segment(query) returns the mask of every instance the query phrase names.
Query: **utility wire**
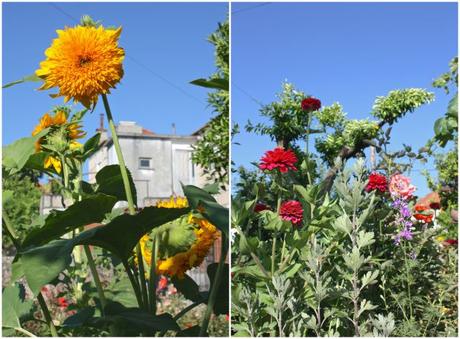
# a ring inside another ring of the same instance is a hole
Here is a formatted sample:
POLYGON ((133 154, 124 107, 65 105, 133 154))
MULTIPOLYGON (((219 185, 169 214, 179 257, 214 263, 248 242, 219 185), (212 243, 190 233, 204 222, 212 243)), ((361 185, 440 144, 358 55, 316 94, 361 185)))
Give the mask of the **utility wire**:
POLYGON ((246 95, 248 97, 253 101, 259 105, 262 106, 264 106, 262 102, 254 97, 249 93, 245 90, 233 82, 232 81, 232 86, 234 87, 242 93, 246 95))
MULTIPOLYGON (((139 66, 148 72, 152 75, 166 83, 180 92, 184 95, 200 103, 200 104, 207 105, 202 100, 191 94, 187 92, 182 88, 158 73, 154 71, 150 68, 144 64, 129 55, 126 54, 126 57, 139 66)), ((48 4, 67 17, 78 23, 80 22, 79 20, 70 14, 65 11, 60 7, 54 3, 48 3, 48 4)))
POLYGON ((264 2, 266 3, 259 4, 252 6, 240 9, 233 11, 232 10, 232 15, 247 11, 248 11, 265 6, 273 4, 269 2, 264 2))

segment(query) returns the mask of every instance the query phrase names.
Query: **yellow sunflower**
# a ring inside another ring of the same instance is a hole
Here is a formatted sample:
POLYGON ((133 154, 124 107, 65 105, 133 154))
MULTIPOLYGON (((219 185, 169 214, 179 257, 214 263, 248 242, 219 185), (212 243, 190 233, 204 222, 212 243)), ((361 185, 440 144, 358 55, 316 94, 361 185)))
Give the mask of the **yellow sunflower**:
POLYGON ((57 30, 58 37, 54 39, 50 47, 45 51, 46 59, 40 63, 40 68, 36 71, 36 75, 43 79, 45 83, 38 89, 45 90, 58 86, 59 93, 51 96, 65 96, 65 102, 71 99, 77 102, 81 102, 85 107, 89 108, 96 103, 100 94, 106 94, 119 82, 123 75, 122 63, 124 58, 124 50, 118 46, 118 40, 121 33, 121 27, 117 29, 105 29, 101 26, 97 27, 79 25, 74 27, 67 27, 62 30, 57 30))
MULTIPOLYGON (((187 251, 178 253, 170 257, 163 259, 159 259, 157 263, 157 273, 171 277, 176 276, 179 278, 183 278, 186 271, 201 264, 207 255, 218 236, 218 231, 216 227, 203 218, 190 214, 188 218, 188 223, 195 226, 194 232, 196 237, 195 241, 187 251)), ((156 207, 171 208, 181 208, 188 207, 188 203, 186 198, 176 197, 178 198, 172 198, 168 201, 159 201, 156 207)), ((141 248, 143 256, 146 262, 151 266, 152 255, 151 250, 150 237, 146 234, 140 241, 141 248)))
MULTIPOLYGON (((49 127, 58 127, 67 124, 67 115, 64 111, 57 111, 52 117, 49 113, 45 113, 40 120, 38 125, 34 129, 31 136, 34 136, 43 130, 49 127)), ((81 126, 75 123, 72 123, 67 125, 66 130, 67 137, 70 141, 69 148, 73 150, 82 147, 82 145, 74 140, 80 138, 84 137, 85 133, 79 129, 81 126)), ((54 167, 57 173, 60 173, 62 168, 61 163, 59 159, 50 155, 45 159, 44 168, 54 167)), ((45 138, 41 138, 35 142, 35 148, 36 152, 40 152, 42 148, 45 138)))

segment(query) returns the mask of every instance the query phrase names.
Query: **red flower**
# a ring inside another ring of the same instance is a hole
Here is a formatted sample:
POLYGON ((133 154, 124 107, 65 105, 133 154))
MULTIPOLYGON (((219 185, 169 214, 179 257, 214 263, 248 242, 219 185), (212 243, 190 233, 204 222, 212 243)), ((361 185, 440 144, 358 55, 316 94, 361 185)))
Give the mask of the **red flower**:
POLYGON ((319 110, 321 107, 321 101, 318 99, 311 97, 309 98, 303 99, 301 105, 303 111, 307 112, 311 112, 319 110))
POLYGON ((265 210, 270 210, 270 207, 268 205, 261 203, 257 203, 254 208, 254 212, 258 213, 265 210))
POLYGON ((58 299, 57 297, 57 302, 59 306, 59 307, 66 308, 70 305, 68 304, 67 300, 63 297, 59 297, 58 299))
POLYGON ((371 173, 369 177, 369 181, 365 189, 368 192, 372 191, 377 190, 383 193, 387 191, 388 187, 388 182, 386 177, 385 176, 375 172, 371 173))
POLYGON ((231 319, 230 318, 228 314, 226 314, 225 318, 227 322, 231 319))
POLYGON ((281 218, 285 220, 290 221, 295 225, 299 225, 302 221, 303 217, 303 209, 301 204, 299 201, 292 200, 288 201, 287 201, 282 204, 280 210, 280 214, 281 218))
MULTIPOLYGON (((414 213, 414 218, 425 223, 429 223, 432 222, 433 218, 433 214, 418 213, 414 213)), ((430 209, 430 208, 424 205, 415 205, 414 209, 418 212, 423 212, 430 209)))
POLYGON ((444 244, 447 246, 458 246, 458 240, 456 239, 448 239, 444 241, 444 244))
POLYGON ((270 171, 279 168, 281 173, 285 173, 289 170, 297 171, 297 169, 294 165, 298 160, 295 154, 292 150, 285 150, 282 148, 278 147, 273 150, 267 151, 261 159, 259 167, 262 170, 268 170, 270 171))
POLYGON ((436 210, 440 209, 441 206, 439 202, 431 202, 430 204, 430 208, 434 210, 436 210))
POLYGON ((160 280, 158 282, 157 291, 160 291, 167 287, 168 283, 168 279, 164 276, 161 276, 160 280))

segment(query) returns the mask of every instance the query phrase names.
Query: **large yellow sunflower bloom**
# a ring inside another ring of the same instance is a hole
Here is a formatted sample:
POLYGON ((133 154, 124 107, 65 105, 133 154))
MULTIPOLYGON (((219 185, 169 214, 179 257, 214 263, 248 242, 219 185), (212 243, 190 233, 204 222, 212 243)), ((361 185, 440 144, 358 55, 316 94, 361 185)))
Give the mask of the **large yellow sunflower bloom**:
POLYGON ((111 29, 105 29, 101 26, 97 27, 79 25, 71 28, 67 27, 63 30, 57 30, 58 38, 54 39, 50 47, 45 51, 46 59, 40 63, 40 69, 36 70, 36 75, 43 79, 44 83, 39 89, 43 90, 58 87, 59 93, 52 96, 65 96, 65 102, 71 99, 77 102, 81 102, 85 107, 89 108, 96 103, 100 94, 106 94, 119 82, 123 75, 122 63, 124 58, 124 50, 118 46, 118 40, 121 33, 121 27, 115 30, 111 29))
MULTIPOLYGON (((67 117, 64 111, 57 111, 54 116, 51 116, 46 112, 40 120, 38 125, 33 129, 32 136, 36 135, 44 129, 55 126, 61 126, 67 123, 67 117)), ((70 149, 76 149, 82 147, 82 145, 73 139, 83 138, 86 133, 78 129, 82 126, 72 123, 66 127, 68 137, 70 141, 70 149)), ((57 173, 61 173, 61 163, 59 159, 50 155, 45 160, 44 164, 44 168, 54 167, 57 173)), ((40 138, 35 144, 35 148, 36 152, 40 152, 44 138, 40 138)))
MULTIPOLYGON (((218 236, 218 232, 217 228, 206 220, 190 214, 188 218, 188 223, 196 225, 195 233, 196 239, 192 245, 187 251, 178 253, 173 256, 163 259, 158 259, 156 273, 172 277, 176 276, 179 278, 183 278, 186 271, 201 264, 207 255, 218 236)), ((169 208, 181 208, 188 207, 188 203, 186 198, 179 197, 175 198, 171 197, 170 201, 159 201, 156 207, 169 208)), ((140 244, 143 256, 147 264, 151 266, 152 255, 151 250, 150 237, 146 235, 140 240, 140 244)))

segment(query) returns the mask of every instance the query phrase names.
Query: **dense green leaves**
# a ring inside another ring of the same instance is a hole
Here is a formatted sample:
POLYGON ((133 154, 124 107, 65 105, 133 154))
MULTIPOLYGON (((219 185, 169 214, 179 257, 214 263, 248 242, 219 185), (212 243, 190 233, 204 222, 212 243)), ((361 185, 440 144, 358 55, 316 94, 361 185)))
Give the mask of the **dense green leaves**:
POLYGON ((132 254, 132 250, 143 235, 149 232, 152 228, 157 227, 177 218, 186 213, 189 209, 169 209, 153 207, 147 207, 135 215, 130 215, 124 214, 115 218, 107 224, 99 226, 83 232, 73 239, 66 239, 53 241, 45 245, 31 248, 21 253, 21 261, 24 273, 31 289, 35 294, 45 284, 50 282, 56 278, 60 272, 64 270, 71 262, 71 253, 75 245, 81 245, 85 244, 98 246, 109 250, 123 260, 127 260, 132 254), (45 271, 43 267, 47 268, 45 271))

